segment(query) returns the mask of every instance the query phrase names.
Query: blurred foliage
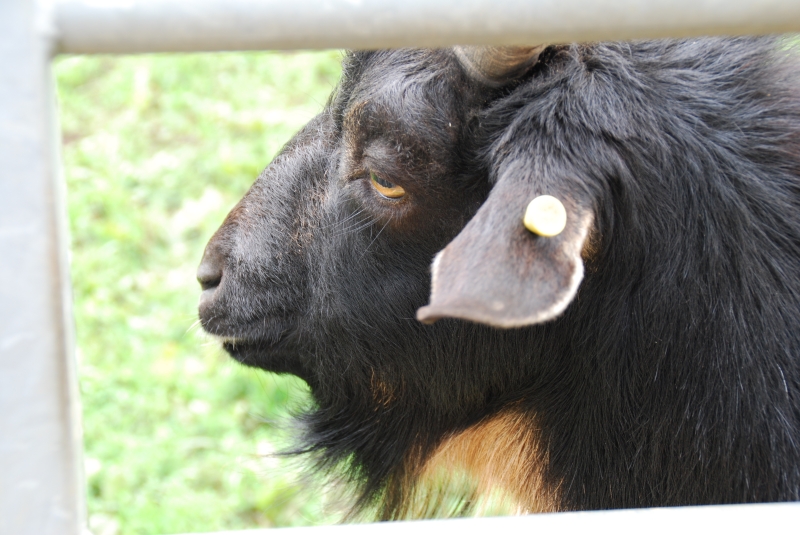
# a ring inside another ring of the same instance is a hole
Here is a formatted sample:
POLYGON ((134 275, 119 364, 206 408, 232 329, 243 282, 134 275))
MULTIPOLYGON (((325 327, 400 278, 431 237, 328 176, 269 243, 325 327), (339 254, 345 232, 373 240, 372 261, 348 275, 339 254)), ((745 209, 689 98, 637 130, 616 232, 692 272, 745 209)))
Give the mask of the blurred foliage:
POLYGON ((267 455, 281 447, 287 415, 309 401, 305 385, 299 380, 248 370, 232 362, 195 324, 198 287, 194 274, 206 242, 262 169, 296 130, 321 110, 340 74, 340 52, 130 56, 126 57, 63 57, 56 62, 72 245, 72 269, 83 406, 90 524, 96 535, 153 534, 330 523, 339 517, 325 508, 319 487, 302 481, 291 462, 267 455))

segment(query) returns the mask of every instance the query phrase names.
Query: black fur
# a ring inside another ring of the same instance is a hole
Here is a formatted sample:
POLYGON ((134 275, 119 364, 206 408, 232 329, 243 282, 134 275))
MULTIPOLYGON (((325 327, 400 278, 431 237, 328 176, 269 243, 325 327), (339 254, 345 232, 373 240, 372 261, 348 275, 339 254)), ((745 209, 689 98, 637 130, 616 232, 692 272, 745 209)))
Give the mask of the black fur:
POLYGON ((314 453, 321 468, 343 468, 360 489, 361 505, 377 504, 381 518, 396 518, 405 512, 404 487, 413 485, 416 469, 444 438, 514 404, 535 417, 548 454, 544 483, 559 494, 563 510, 800 500, 800 63, 789 42, 776 38, 740 38, 553 46, 524 78, 500 89, 488 89, 469 79, 449 50, 404 50, 349 54, 341 83, 324 112, 299 133, 264 172, 209 244, 200 277, 206 289, 199 314, 206 331, 226 338, 225 349, 244 364, 299 375, 310 384, 317 407, 302 417, 307 429, 301 450, 314 453), (545 324, 506 331, 452 319, 425 326, 414 320, 416 309, 428 302, 431 259, 466 225, 505 169, 527 169, 520 181, 555 180, 594 210, 593 247, 579 293, 563 315, 545 324), (369 185, 369 169, 407 190, 402 202, 382 200, 369 185))

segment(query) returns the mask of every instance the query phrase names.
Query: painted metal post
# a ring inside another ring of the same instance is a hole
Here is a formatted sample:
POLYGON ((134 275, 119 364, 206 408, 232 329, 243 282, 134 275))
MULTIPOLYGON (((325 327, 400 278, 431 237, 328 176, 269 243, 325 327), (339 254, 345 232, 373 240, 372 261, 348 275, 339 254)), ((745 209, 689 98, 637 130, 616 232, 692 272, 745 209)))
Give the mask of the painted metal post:
POLYGON ((81 459, 81 439, 73 345, 70 290, 67 261, 65 216, 57 146, 58 135, 55 123, 55 103, 50 68, 52 33, 47 7, 34 0, 0 0, 0 408, 0 533, 12 535, 76 535, 83 532, 84 506, 81 459))

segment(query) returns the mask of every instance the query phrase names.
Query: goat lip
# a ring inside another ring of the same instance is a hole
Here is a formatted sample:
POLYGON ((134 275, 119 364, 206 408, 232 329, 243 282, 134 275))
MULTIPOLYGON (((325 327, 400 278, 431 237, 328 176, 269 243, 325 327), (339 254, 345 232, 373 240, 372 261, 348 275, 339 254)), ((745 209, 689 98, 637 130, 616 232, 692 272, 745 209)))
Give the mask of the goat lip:
POLYGON ((239 339, 233 340, 229 339, 223 341, 222 346, 225 351, 233 358, 241 363, 249 366, 260 367, 263 360, 271 354, 281 351, 286 344, 286 337, 284 336, 277 339, 259 340, 245 340, 239 339))
POLYGON ((242 344, 246 345, 259 344, 265 347, 277 342, 289 333, 295 330, 297 323, 290 317, 270 316, 245 319, 233 318, 221 312, 210 309, 200 310, 200 323, 205 331, 224 344, 229 342, 235 345, 242 344))
POLYGON ((217 287, 213 287, 211 288, 207 288, 202 291, 200 296, 198 305, 198 309, 202 310, 211 306, 212 301, 216 293, 217 287))

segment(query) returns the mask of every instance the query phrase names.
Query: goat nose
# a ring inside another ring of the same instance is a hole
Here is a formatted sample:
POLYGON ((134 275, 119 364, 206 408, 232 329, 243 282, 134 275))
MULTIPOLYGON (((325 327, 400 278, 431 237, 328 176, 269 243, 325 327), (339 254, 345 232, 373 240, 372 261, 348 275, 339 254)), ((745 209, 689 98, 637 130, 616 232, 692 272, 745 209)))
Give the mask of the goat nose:
POLYGON ((218 248, 213 246, 207 247, 200 265, 197 271, 197 279, 204 291, 216 288, 221 282, 223 274, 224 256, 219 252, 218 248))

